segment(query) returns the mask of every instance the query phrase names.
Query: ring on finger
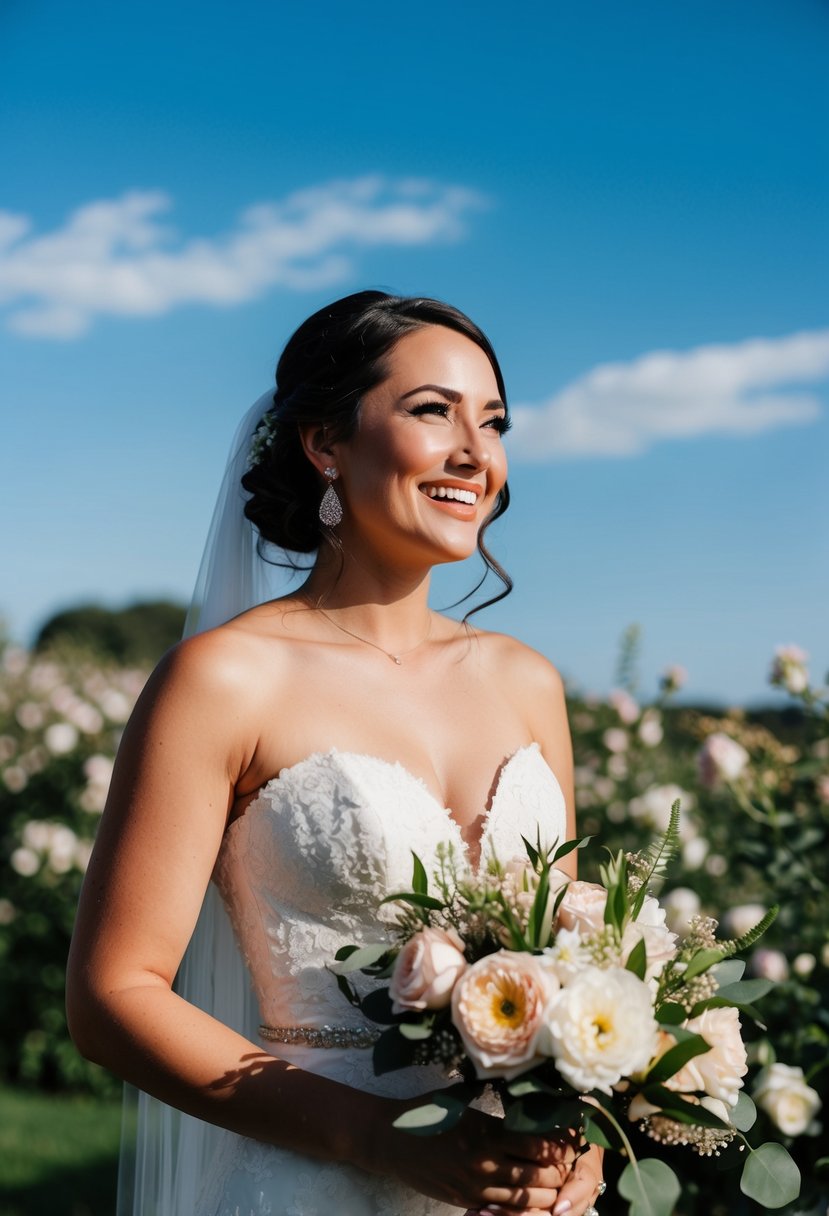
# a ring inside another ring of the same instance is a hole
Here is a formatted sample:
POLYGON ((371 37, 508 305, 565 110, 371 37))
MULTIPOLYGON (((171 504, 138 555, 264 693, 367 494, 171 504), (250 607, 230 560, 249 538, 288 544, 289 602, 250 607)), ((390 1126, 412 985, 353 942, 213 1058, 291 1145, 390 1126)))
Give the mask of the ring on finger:
POLYGON ((593 1205, 590 1205, 584 1209, 583 1216, 599 1216, 597 1208, 593 1205))
POLYGON ((603 1180, 598 1183, 598 1196, 600 1197, 604 1195, 607 1189, 607 1182, 603 1180))

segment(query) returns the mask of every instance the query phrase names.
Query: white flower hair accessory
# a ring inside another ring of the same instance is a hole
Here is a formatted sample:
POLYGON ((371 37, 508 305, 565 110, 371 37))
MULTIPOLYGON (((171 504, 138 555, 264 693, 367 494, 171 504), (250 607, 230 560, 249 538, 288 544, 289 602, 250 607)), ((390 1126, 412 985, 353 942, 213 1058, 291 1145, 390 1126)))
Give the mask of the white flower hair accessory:
POLYGON ((256 428, 248 454, 247 469, 252 469, 264 461, 275 439, 277 426, 277 410, 275 404, 265 412, 256 428))

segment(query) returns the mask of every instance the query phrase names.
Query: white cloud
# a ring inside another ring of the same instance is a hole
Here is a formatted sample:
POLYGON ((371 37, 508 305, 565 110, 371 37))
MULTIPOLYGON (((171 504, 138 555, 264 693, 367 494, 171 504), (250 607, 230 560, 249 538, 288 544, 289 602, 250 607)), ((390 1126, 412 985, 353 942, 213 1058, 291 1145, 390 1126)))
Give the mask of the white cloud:
POLYGON ((789 425, 813 422, 822 411, 816 394, 791 387, 817 382, 829 375, 829 329, 773 339, 752 339, 732 345, 705 345, 686 352, 655 351, 629 362, 599 365, 538 406, 520 405, 512 410, 515 429, 510 449, 518 456, 530 460, 599 456, 621 457, 641 453, 660 440, 687 438, 717 433, 745 435, 789 425))
POLYGON ((196 302, 218 306, 234 305, 259 297, 276 285, 299 290, 342 281, 350 274, 357 250, 380 246, 420 246, 461 237, 466 213, 483 202, 473 191, 417 180, 391 180, 376 176, 334 182, 297 192, 280 201, 247 207, 231 230, 216 237, 180 239, 175 230, 159 221, 171 208, 172 200, 161 191, 132 191, 119 198, 89 202, 72 213, 63 227, 44 235, 33 235, 30 218, 0 211, 0 304, 7 307, 6 325, 15 332, 38 337, 76 338, 86 332, 97 315, 142 316, 160 315, 180 305, 196 302))

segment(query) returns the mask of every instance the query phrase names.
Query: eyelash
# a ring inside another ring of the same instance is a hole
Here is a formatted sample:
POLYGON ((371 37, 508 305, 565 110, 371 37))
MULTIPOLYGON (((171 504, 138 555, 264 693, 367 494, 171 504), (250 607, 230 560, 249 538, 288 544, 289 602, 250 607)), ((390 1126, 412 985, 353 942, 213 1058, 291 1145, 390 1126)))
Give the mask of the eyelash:
MULTIPOLYGON (((437 411, 444 417, 448 416, 449 407, 445 402, 426 402, 415 406, 410 410, 411 414, 417 416, 437 411)), ((507 415, 496 415, 484 424, 487 429, 491 429, 500 435, 504 434, 511 428, 511 423, 507 415)))

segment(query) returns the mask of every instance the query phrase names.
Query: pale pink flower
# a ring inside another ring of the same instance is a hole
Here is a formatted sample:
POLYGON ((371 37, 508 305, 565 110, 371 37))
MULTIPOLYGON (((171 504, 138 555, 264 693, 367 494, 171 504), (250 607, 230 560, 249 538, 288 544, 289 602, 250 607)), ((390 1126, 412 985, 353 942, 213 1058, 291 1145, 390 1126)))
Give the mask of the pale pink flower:
POLYGON ((545 1009, 557 991, 557 978, 528 953, 501 950, 480 960, 468 968, 455 985, 452 995, 452 1018, 479 1078, 502 1077, 509 1079, 518 1075, 540 1061, 537 1044, 544 1022, 545 1009))
POLYGON ((50 752, 55 755, 67 754, 73 750, 78 742, 78 731, 74 725, 68 722, 57 722, 48 727, 44 733, 44 741, 50 752))
POLYGON ((602 929, 604 922, 604 913, 607 897, 605 888, 597 884, 579 880, 570 883, 558 909, 558 923, 561 928, 569 930, 577 930, 582 937, 588 937, 602 929))
POLYGON ((791 644, 777 647, 773 659, 769 679, 771 684, 786 689, 790 694, 795 695, 802 694, 809 686, 809 676, 806 664, 809 658, 808 653, 795 645, 791 644))
POLYGON ((604 732, 602 737, 605 747, 612 753, 621 753, 627 750, 629 743, 628 735, 626 731, 617 727, 611 727, 604 732))
POLYGON ((449 1005, 454 985, 467 966, 463 953, 464 943, 455 930, 427 927, 413 935, 398 954, 389 986, 389 994, 392 1000, 394 1013, 443 1008, 449 1005))
POLYGON ((640 715, 640 707, 636 701, 626 690, 616 689, 611 692, 608 698, 608 702, 616 711, 621 722, 628 726, 636 722, 640 715))
POLYGON ((681 1070, 665 1083, 668 1087, 678 1091, 701 1091, 733 1107, 736 1103, 748 1067, 745 1047, 741 1035, 738 1009, 730 1007, 708 1009, 696 1017, 686 1021, 683 1026, 693 1033, 701 1035, 709 1045, 708 1051, 688 1061, 681 1070))
POLYGON ((781 951, 762 947, 755 950, 749 960, 748 969, 752 975, 778 983, 786 980, 789 976, 789 967, 787 958, 781 951))
POLYGON ((735 781, 741 776, 750 759, 748 752, 743 746, 723 732, 715 732, 708 736, 698 754, 697 760, 700 784, 709 789, 721 783, 735 781))
POLYGON ((656 747, 662 742, 664 732, 660 713, 654 710, 647 710, 643 716, 637 732, 642 743, 647 747, 656 747))

